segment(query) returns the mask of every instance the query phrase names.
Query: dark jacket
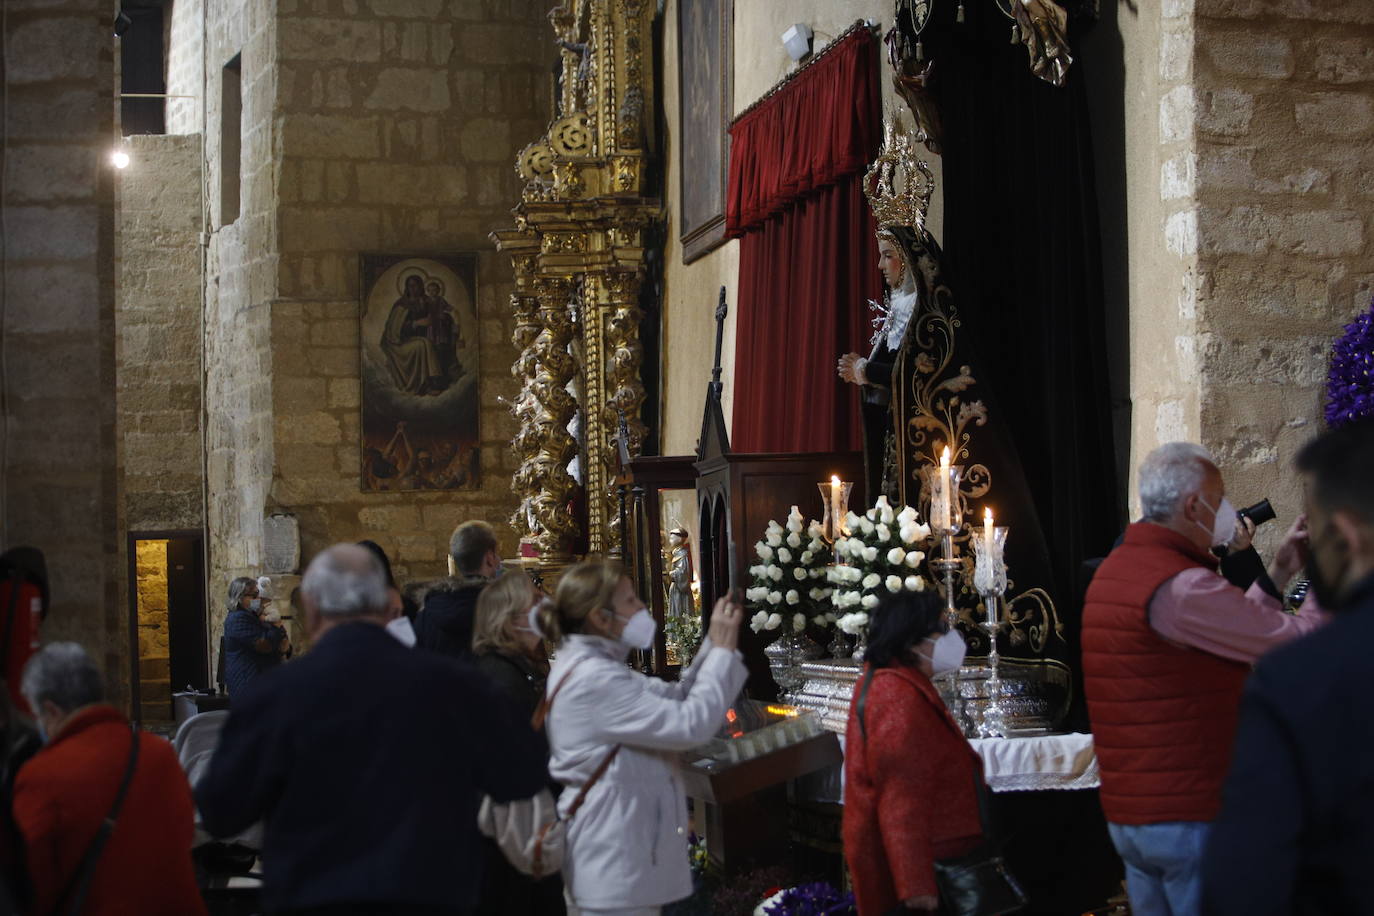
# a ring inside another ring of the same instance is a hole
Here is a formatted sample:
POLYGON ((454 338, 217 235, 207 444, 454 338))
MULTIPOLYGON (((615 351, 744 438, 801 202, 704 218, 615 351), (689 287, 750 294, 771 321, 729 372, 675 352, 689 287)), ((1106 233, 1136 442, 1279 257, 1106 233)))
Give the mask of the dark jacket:
POLYGON ((477 598, 490 580, 476 575, 446 578, 434 584, 426 593, 421 611, 416 620, 417 640, 416 646, 456 658, 471 658, 471 646, 477 598))
POLYGON ((1330 624, 1263 657, 1245 687, 1232 766, 1224 788, 1222 811, 1212 826, 1204 862, 1204 912, 1211 914, 1303 914, 1374 915, 1374 716, 1369 705, 1370 647, 1374 645, 1374 575, 1364 580, 1330 624))
POLYGON ((236 697, 257 676, 281 663, 280 648, 287 637, 285 629, 265 622, 253 611, 240 608, 230 612, 224 623, 225 681, 230 695, 236 697), (272 649, 265 652, 258 650, 257 643, 265 639, 272 649))
MULTIPOLYGON (((484 866, 480 899, 476 912, 480 916, 560 916, 566 911, 561 875, 556 874, 537 881, 525 875, 510 865, 494 841, 484 838, 484 866)), ((492 685, 513 700, 525 722, 530 721, 544 693, 547 673, 538 671, 529 658, 485 650, 474 658, 476 666, 492 685)), ((550 779, 547 784, 556 797, 560 787, 550 779)))
POLYGON ((469 665, 405 648, 379 625, 349 621, 329 631, 303 657, 259 677, 235 702, 206 776, 195 792, 206 830, 217 836, 230 836, 265 819, 263 904, 269 913, 340 904, 383 906, 404 904, 469 910, 476 901, 481 858, 476 816, 482 792, 500 801, 530 796, 544 784, 546 747, 509 702, 469 665))
MULTIPOLYGON (((109 812, 127 768, 133 734, 126 719, 113 707, 101 704, 82 709, 18 772, 13 803, 14 818, 25 840, 27 865, 34 896, 30 914, 67 913, 67 905, 61 905, 97 828, 109 812)), ((141 731, 136 769, 113 829, 96 865, 82 913, 192 916, 206 912, 196 885, 191 853, 194 814, 190 789, 174 751, 165 739, 141 731)))

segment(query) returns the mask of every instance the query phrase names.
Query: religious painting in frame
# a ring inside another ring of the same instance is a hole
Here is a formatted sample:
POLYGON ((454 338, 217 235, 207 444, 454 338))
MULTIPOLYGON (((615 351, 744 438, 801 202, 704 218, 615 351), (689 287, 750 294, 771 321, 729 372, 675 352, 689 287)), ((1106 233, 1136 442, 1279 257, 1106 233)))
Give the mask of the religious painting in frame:
POLYGON ((683 263, 689 263, 724 243, 728 156, 728 124, 733 107, 733 0, 680 0, 678 5, 679 53, 679 132, 681 152, 679 210, 683 263))
POLYGON ((361 390, 361 488, 363 492, 472 489, 478 486, 479 450, 479 365, 476 255, 467 252, 437 255, 365 254, 361 256, 360 308, 361 390))

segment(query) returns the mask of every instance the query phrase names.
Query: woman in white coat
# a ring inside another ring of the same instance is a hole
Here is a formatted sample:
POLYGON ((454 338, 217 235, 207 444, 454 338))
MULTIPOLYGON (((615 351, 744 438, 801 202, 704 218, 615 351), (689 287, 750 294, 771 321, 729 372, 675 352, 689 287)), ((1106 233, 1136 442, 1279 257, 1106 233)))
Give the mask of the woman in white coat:
POLYGON ((560 644, 547 684, 552 701, 545 726, 551 750, 550 774, 567 787, 559 802, 565 810, 609 756, 611 762, 569 824, 564 869, 565 891, 572 916, 653 916, 666 904, 689 896, 692 890, 687 850, 688 823, 684 791, 677 770, 677 753, 706 743, 723 725, 726 711, 743 686, 748 674, 737 649, 742 610, 733 600, 723 599, 715 606, 708 635, 693 663, 676 684, 645 676, 626 666, 629 650, 649 648, 655 633, 655 623, 618 564, 590 560, 567 571, 559 582, 554 603, 541 611, 541 630, 560 644))

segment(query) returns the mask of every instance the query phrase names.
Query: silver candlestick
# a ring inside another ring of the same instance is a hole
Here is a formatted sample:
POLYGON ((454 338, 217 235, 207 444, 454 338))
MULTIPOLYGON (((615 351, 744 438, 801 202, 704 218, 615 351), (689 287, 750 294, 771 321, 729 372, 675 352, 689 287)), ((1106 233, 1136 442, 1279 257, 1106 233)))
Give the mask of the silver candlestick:
POLYGON ((997 637, 1002 625, 999 607, 1007 586, 1007 571, 1004 559, 1004 547, 1009 531, 1007 527, 992 528, 990 512, 985 527, 972 538, 975 555, 974 587, 984 599, 987 619, 980 626, 988 633, 989 641, 988 664, 990 671, 985 685, 988 699, 978 730, 979 737, 1006 737, 1006 711, 1001 702, 1002 684, 999 673, 1000 657, 997 646, 997 637))

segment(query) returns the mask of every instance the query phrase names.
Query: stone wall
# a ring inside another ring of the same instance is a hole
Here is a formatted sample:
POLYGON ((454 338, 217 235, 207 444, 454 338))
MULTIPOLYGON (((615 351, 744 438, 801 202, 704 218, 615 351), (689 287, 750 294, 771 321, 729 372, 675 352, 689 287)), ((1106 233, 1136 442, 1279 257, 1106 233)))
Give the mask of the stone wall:
POLYGON ((137 544, 135 560, 136 578, 136 601, 139 630, 139 658, 169 658, 169 616, 167 540, 139 540, 137 544))
POLYGON ((277 81, 275 3, 264 0, 241 0, 212 6, 206 22, 206 184, 210 232, 204 293, 207 517, 212 646, 217 639, 223 612, 220 599, 233 576, 260 574, 262 524, 273 462, 270 330, 270 308, 275 293, 277 260, 276 228, 277 174, 273 159, 277 81), (225 64, 239 55, 242 96, 240 212, 236 220, 225 225, 221 208, 221 103, 225 64))
POLYGON ((190 98, 168 98, 165 109, 166 133, 171 134, 185 134, 198 133, 203 130, 203 111, 200 100, 204 86, 206 60, 202 43, 205 11, 203 0, 167 0, 164 8, 166 39, 166 83, 168 96, 190 96, 190 98))
POLYGON ((271 333, 275 456, 268 507, 298 515, 305 558, 333 541, 373 537, 390 553, 399 578, 443 575, 447 540, 456 523, 475 516, 495 523, 508 556, 517 542, 505 522, 516 504, 511 490, 513 418, 497 399, 514 397, 512 323, 507 304, 512 285, 509 260, 494 253, 486 234, 507 224, 521 191, 513 167, 516 151, 543 132, 550 116, 550 72, 555 53, 544 0, 445 3, 440 0, 279 4, 280 259, 271 333), (478 314, 480 326, 480 490, 362 494, 360 478, 359 255, 366 252, 433 253, 478 252, 478 314))
POLYGON ((201 433, 201 320, 202 316, 201 223, 201 137, 196 135, 138 136, 127 139, 132 164, 118 174, 118 281, 116 320, 119 350, 117 385, 126 528, 130 531, 200 530, 204 524, 204 466, 201 433))
MULTIPOLYGON (((1285 522, 1298 513, 1302 496, 1291 472, 1292 455, 1319 430, 1328 346, 1342 324, 1367 305, 1374 283, 1370 260, 1374 103, 1374 8, 1361 0, 1292 5, 1249 0, 1172 0, 1160 9, 1158 75, 1159 198, 1166 210, 1162 225, 1149 219, 1156 209, 1147 202, 1131 221, 1143 236, 1162 240, 1172 260, 1162 275, 1143 276, 1132 305, 1133 327, 1152 338, 1150 351, 1133 353, 1136 412, 1133 464, 1153 445, 1174 438, 1199 439, 1216 454, 1238 505, 1269 495, 1285 522), (1153 418, 1140 409, 1144 394, 1157 396, 1153 418), (1174 326, 1172 348, 1160 326, 1174 326)), ((1265 531, 1261 546, 1271 548, 1283 531, 1278 524, 1265 531)), ((1142 192, 1149 178, 1137 173, 1142 192)))
POLYGON ((118 474, 115 441, 115 360, 113 250, 113 185, 108 162, 113 136, 113 44, 108 7, 74 0, 7 0, 5 47, 8 110, 4 112, 5 143, 3 368, 4 418, 2 536, 4 546, 34 544, 46 552, 54 600, 43 638, 81 640, 111 677, 117 702, 128 699, 120 685, 128 668, 127 616, 119 597, 118 474))

